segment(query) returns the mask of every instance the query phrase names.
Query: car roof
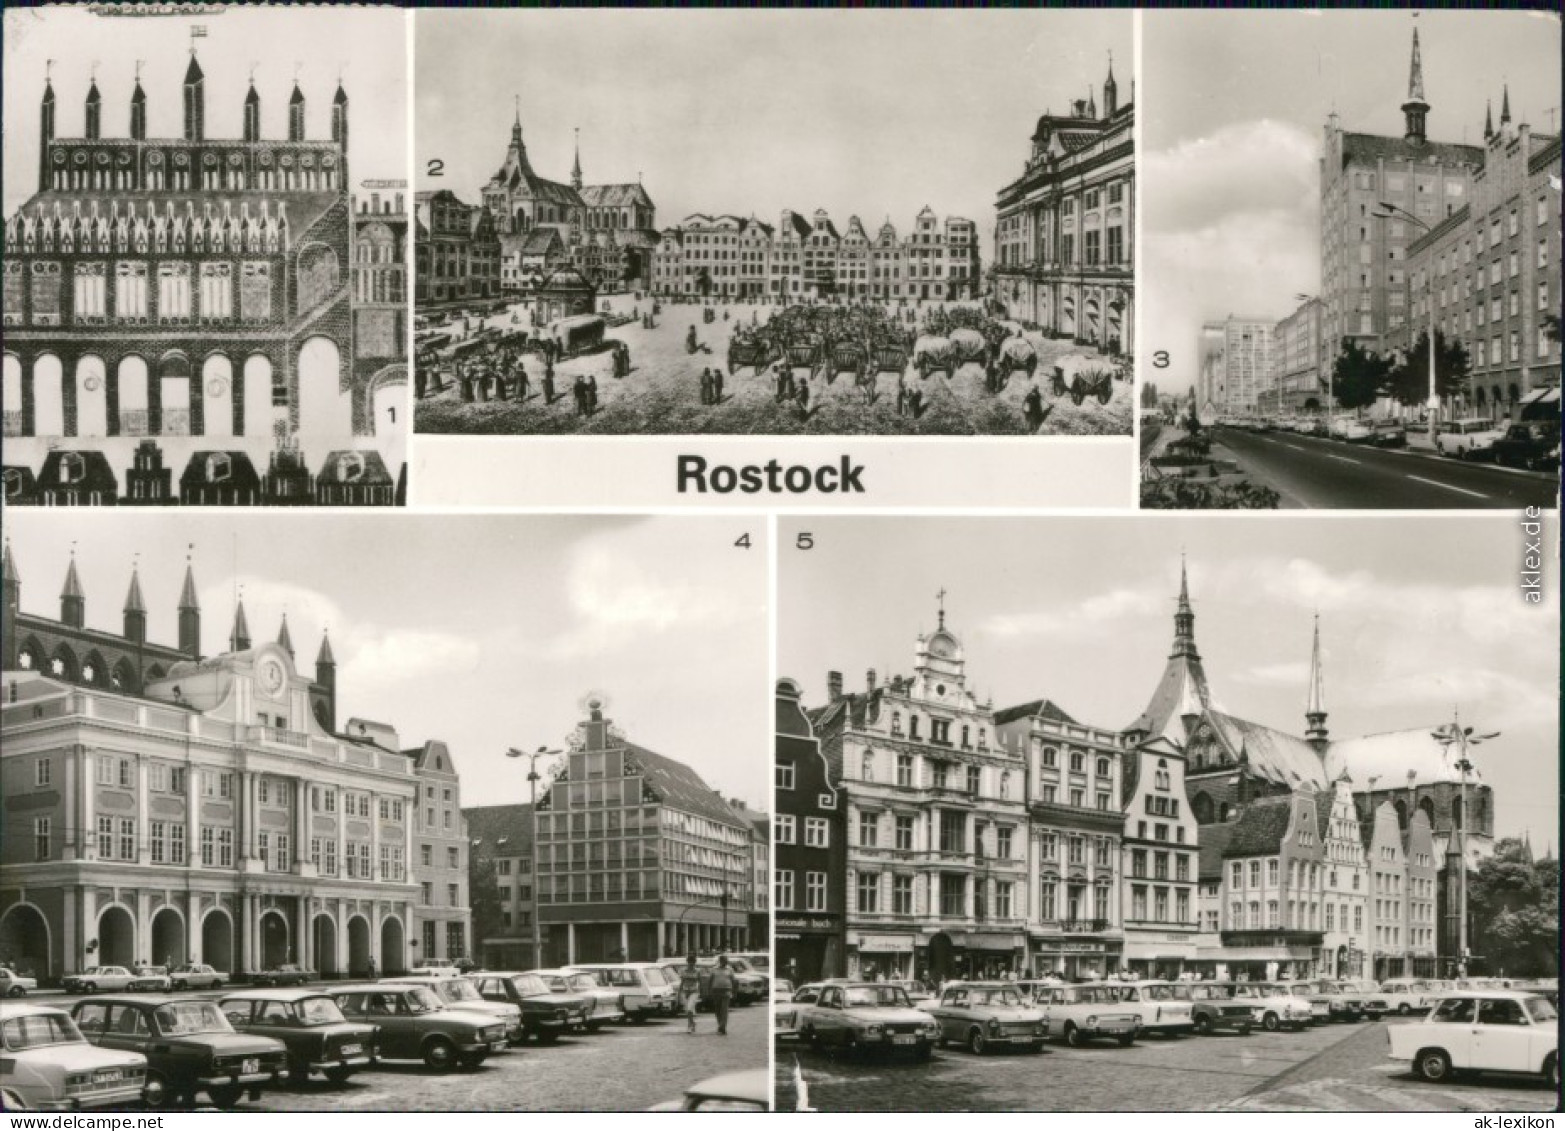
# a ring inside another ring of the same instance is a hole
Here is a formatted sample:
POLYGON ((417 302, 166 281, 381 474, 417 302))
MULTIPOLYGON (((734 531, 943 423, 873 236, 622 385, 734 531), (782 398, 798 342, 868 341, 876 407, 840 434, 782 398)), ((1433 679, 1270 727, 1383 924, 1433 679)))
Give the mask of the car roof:
POLYGON ((211 998, 191 996, 178 996, 143 994, 95 994, 74 1004, 98 1003, 107 1004, 133 1004, 151 1006, 191 1002, 216 1003, 211 998))
POLYGON ((68 1016, 68 1010, 62 1007, 44 1003, 10 1000, 0 1000, 0 1019, 51 1014, 59 1014, 68 1016))
MULTIPOLYGON (((957 982, 947 986, 946 989, 991 988, 1001 988, 1014 987, 1017 983, 991 979, 992 980, 978 980, 957 982)), ((880 984, 903 985, 902 981, 894 980, 890 982, 880 984)))
POLYGON ((224 994, 220 1000, 224 1001, 242 999, 250 1000, 295 1001, 312 997, 329 996, 327 989, 315 989, 299 987, 268 987, 266 988, 242 989, 224 994))
POLYGON ((771 1092, 771 1072, 766 1069, 749 1069, 720 1075, 703 1080, 687 1089, 687 1094, 738 1098, 770 1104, 771 1092))
POLYGON ((465 976, 458 974, 428 973, 408 974, 389 977, 378 980, 380 984, 427 984, 454 980, 465 976))
POLYGON ((335 985, 321 991, 331 996, 347 993, 384 992, 413 988, 413 984, 404 983, 400 985, 393 983, 362 983, 339 985, 335 985))
POLYGON ((1459 998, 1486 999, 1501 998, 1521 1001, 1526 999, 1542 997, 1543 995, 1536 991, 1509 989, 1496 987, 1492 988, 1478 988, 1442 991, 1442 996, 1448 998, 1459 998))

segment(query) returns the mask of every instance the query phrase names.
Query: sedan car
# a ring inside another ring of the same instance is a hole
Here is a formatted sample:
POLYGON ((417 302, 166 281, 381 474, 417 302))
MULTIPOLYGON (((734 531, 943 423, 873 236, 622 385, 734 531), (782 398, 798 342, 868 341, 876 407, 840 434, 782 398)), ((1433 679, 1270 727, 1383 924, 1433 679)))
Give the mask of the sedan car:
POLYGON ((0 1003, 0 1087, 20 1102, 15 1108, 9 1098, 5 1102, 6 1110, 72 1111, 139 1101, 146 1078, 146 1057, 134 1052, 98 1048, 88 1042, 64 1010, 42 1004, 0 1003))
POLYGON ((849 1051, 881 1050, 910 1053, 918 1059, 928 1059, 941 1027, 929 1013, 913 1008, 904 990, 896 984, 851 982, 824 984, 815 1001, 807 1006, 800 1023, 800 1034, 814 1049, 830 1045, 849 1051))
POLYGON ((522 1021, 522 1012, 519 1006, 508 1001, 486 1000, 469 978, 461 976, 407 975, 402 977, 383 979, 381 984, 421 984, 432 990, 446 1006, 489 1015, 504 1024, 507 1040, 512 1044, 520 1044, 525 1036, 522 1021))
POLYGON ((1399 420, 1380 420, 1371 425, 1371 435, 1368 441, 1373 447, 1388 448, 1396 448, 1405 447, 1407 443, 1407 427, 1399 420))
POLYGON ((311 980, 310 972, 295 964, 288 963, 254 974, 252 981, 259 986, 277 986, 302 985, 311 980))
POLYGON ((1341 422, 1340 428, 1334 433, 1338 438, 1350 443, 1372 443, 1374 436, 1374 431, 1371 425, 1358 419, 1349 418, 1341 422))
POLYGON ((1139 1013, 1141 1031, 1173 1036, 1189 1033, 1194 1030, 1193 1010, 1189 984, 1152 980, 1138 980, 1115 984, 1120 994, 1120 1001, 1139 1013))
POLYGON ((225 975, 210 965, 194 963, 187 963, 172 967, 169 972, 173 990, 198 989, 221 989, 225 983, 225 975))
POLYGON ((158 1108, 194 1098, 202 1091, 220 1108, 233 1108, 247 1092, 252 1100, 259 1099, 264 1084, 274 1083, 287 1065, 287 1050, 280 1041, 236 1032, 213 1000, 194 998, 117 995, 75 1003, 71 1014, 84 1035, 99 1047, 139 1053, 146 1057, 148 1070, 143 1096, 147 1107, 158 1108))
POLYGON ((485 972, 468 976, 480 996, 487 1002, 512 1004, 520 1009, 523 1032, 541 1044, 553 1043, 562 1033, 584 1027, 591 1008, 591 1000, 583 994, 555 992, 538 974, 509 972, 485 972))
POLYGON ((1408 978, 1394 978, 1381 983, 1379 989, 1381 999, 1385 1002, 1388 1012, 1394 1012, 1402 1016, 1427 1012, 1433 1003, 1433 997, 1438 991, 1426 981, 1408 978))
POLYGON ((595 1032, 611 1021, 624 1021, 625 1013, 620 993, 603 984, 595 975, 583 971, 563 969, 543 969, 530 972, 541 978, 552 992, 587 997, 590 1007, 583 1027, 589 1032, 595 1032))
POLYGON ((344 1084, 356 1070, 374 1063, 378 1033, 374 1025, 348 1021, 333 998, 321 991, 291 988, 239 991, 222 998, 220 1007, 235 1031, 277 1039, 287 1048, 289 1078, 297 1083, 307 1080, 312 1073, 318 1073, 334 1084, 344 1084))
POLYGON ((93 966, 75 974, 66 975, 62 980, 62 988, 68 993, 89 994, 102 991, 127 991, 135 981, 136 976, 124 966, 93 966))
POLYGON ((1205 981, 1190 984, 1192 1019, 1195 1033, 1204 1035, 1229 1029, 1243 1035, 1248 1034, 1256 1023, 1255 1011, 1250 1001, 1237 997, 1237 987, 1231 982, 1205 981))
POLYGON ((1544 996, 1520 991, 1458 991, 1440 997, 1425 1020, 1387 1027, 1392 1060, 1409 1061, 1415 1074, 1430 1081, 1446 1081, 1457 1071, 1540 1074, 1557 1094, 1560 1084, 1558 1053, 1559 1019, 1554 1006, 1544 996))
POLYGON ((1113 1039, 1125 1047, 1134 1042, 1141 1020, 1139 1009, 1121 1002, 1119 986, 1111 983, 1044 986, 1037 991, 1036 1002, 1044 1009, 1047 1033, 1073 1047, 1078 1047, 1092 1040, 1113 1039))
POLYGON ((154 965, 139 964, 133 967, 134 980, 128 988, 133 992, 168 992, 174 987, 167 967, 154 965))
POLYGON ((1020 1046, 1036 1052, 1042 1049, 1046 1035, 1045 1012, 1025 999, 1015 985, 1003 982, 972 982, 947 985, 937 1002, 926 1003, 922 1008, 934 1017, 939 1027, 937 1046, 944 1047, 949 1041, 964 1045, 976 1056, 1002 1046, 1020 1046))
POLYGON ((1313 1015, 1312 1005, 1310 1001, 1295 994, 1285 985, 1274 983, 1248 982, 1236 984, 1236 997, 1250 1003, 1262 1028, 1270 1032, 1285 1028, 1302 1030, 1311 1023, 1313 1015))
POLYGON ((491 1052, 502 1052, 506 1047, 505 1025, 491 1014, 447 1007, 429 987, 419 984, 378 983, 331 987, 328 991, 347 1020, 375 1026, 379 1029, 378 1055, 385 1060, 421 1060, 434 1071, 447 1071, 458 1066, 469 1069, 479 1067, 491 1052))
POLYGON ((0 966, 0 995, 7 997, 21 997, 31 992, 36 992, 38 985, 36 978, 22 974, 7 966, 0 966))
POLYGON ((1505 433, 1499 423, 1483 418, 1472 418, 1441 423, 1436 434, 1436 445, 1440 454, 1465 459, 1484 459, 1493 455, 1493 445, 1505 433))
POLYGON ((1503 434, 1492 443, 1491 452, 1495 462, 1501 465, 1536 470, 1553 470, 1559 468, 1561 436, 1558 425, 1534 421, 1510 424, 1503 434))
POLYGON ((641 962, 628 962, 599 965, 585 965, 579 968, 595 971, 612 987, 622 989, 625 994, 625 1007, 632 1020, 639 1023, 652 1016, 677 1014, 680 1010, 677 991, 678 981, 669 982, 661 963, 641 962))
POLYGON ((765 1112, 771 1110, 771 1074, 765 1069, 752 1069, 721 1075, 703 1080, 686 1090, 683 1098, 658 1104, 649 1110, 656 1112, 765 1112))

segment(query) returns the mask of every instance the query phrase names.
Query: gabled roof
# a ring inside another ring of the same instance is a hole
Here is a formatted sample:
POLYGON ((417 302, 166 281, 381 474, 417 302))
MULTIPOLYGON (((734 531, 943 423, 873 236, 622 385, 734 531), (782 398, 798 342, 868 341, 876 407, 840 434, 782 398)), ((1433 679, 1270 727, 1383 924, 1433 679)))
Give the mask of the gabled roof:
POLYGON ((628 742, 624 746, 628 759, 641 769, 644 781, 667 803, 679 809, 731 826, 747 828, 747 824, 693 769, 675 760, 628 742))
POLYGON ((649 208, 653 207, 650 197, 640 183, 588 185, 579 190, 579 194, 584 204, 589 207, 638 207, 649 208))
POLYGON ((557 229, 550 227, 536 228, 529 232, 521 242, 521 252, 525 255, 545 254, 557 247, 563 249, 564 243, 557 229))
MULTIPOLYGON (((1250 803, 1235 821, 1231 822, 1228 843, 1222 851, 1223 858, 1277 855, 1286 836, 1294 799, 1291 793, 1258 799, 1250 803)), ((1203 827, 1200 834, 1202 841, 1207 835, 1208 827, 1203 827)))
POLYGON ((1222 865, 1224 854, 1230 842, 1235 826, 1234 822, 1227 822, 1201 826, 1198 833, 1199 849, 1198 881, 1218 880, 1222 879, 1222 865))
POLYGON ((997 726, 1022 718, 1030 718, 1034 717, 1049 721, 1074 725, 1076 721, 1051 700, 1039 699, 1033 701, 996 711, 993 720, 997 726))
POLYGON ((202 486, 223 484, 240 488, 260 490, 260 478, 248 454, 242 450, 223 451, 211 450, 199 450, 191 455, 180 477, 181 490, 202 486), (208 478, 211 473, 223 467, 226 458, 226 478, 218 479, 208 478))
MULTIPOLYGON (((1455 783, 1461 781, 1461 773, 1453 766, 1457 756, 1433 737, 1432 727, 1389 732, 1331 742, 1326 755, 1325 770, 1334 780, 1346 772, 1356 790, 1414 788, 1440 783, 1455 783), (1370 778, 1376 779, 1372 788, 1370 778)), ((1469 784, 1482 783, 1481 774, 1475 769, 1468 772, 1469 784)))
POLYGON ((372 449, 360 450, 342 450, 330 451, 316 479, 319 484, 354 483, 361 485, 389 485, 394 483, 380 453, 372 449))
POLYGON ((1313 747, 1302 738, 1216 710, 1208 710, 1204 716, 1235 753, 1244 757, 1253 773, 1269 781, 1291 789, 1306 784, 1325 790, 1329 785, 1325 765, 1313 747))

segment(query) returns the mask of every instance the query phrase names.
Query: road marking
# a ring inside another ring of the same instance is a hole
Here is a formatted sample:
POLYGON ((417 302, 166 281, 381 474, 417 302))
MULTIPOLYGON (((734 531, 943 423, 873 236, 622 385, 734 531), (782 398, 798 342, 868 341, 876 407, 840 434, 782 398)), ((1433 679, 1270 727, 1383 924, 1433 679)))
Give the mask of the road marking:
POLYGON ((1327 458, 1355 464, 1362 464, 1362 461, 1330 453, 1321 453, 1327 458))
POLYGON ((1478 498, 1487 499, 1491 496, 1482 493, 1417 476, 1409 475, 1408 479, 1454 491, 1478 498))

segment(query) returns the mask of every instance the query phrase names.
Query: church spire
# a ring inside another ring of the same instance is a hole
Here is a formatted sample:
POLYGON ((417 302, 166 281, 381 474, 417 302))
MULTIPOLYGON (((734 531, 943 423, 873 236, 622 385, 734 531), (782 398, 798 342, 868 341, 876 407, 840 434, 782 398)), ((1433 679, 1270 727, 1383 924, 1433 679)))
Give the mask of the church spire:
POLYGON ((1425 98, 1419 35, 1415 27, 1412 43, 1408 97, 1401 108, 1404 113, 1406 125, 1405 140, 1421 143, 1426 140, 1426 117, 1430 107, 1425 98))
POLYGON ((193 49, 183 83, 184 117, 184 140, 199 142, 204 140, 204 76, 193 49))
POLYGON ((1500 123, 1501 131, 1504 132, 1506 126, 1511 123, 1512 117, 1509 102, 1508 87, 1508 83, 1503 86, 1502 107, 1500 118, 1500 123))
POLYGON ((145 614, 146 609, 139 581, 139 569, 133 566, 133 570, 123 611, 127 613, 136 612, 145 614))
POLYGON ((89 140, 97 140, 101 138, 101 96, 94 77, 90 81, 89 88, 85 100, 85 137, 89 140))
POLYGON ((145 644, 146 634, 146 610, 139 581, 139 568, 133 564, 132 575, 123 610, 123 626, 125 638, 137 644, 145 644))
POLYGON ((1112 52, 1109 52, 1108 71, 1104 86, 1104 117, 1108 119, 1113 118, 1118 109, 1117 96, 1117 86, 1112 67, 1112 52))
POLYGON ((1186 720, 1199 715, 1212 706, 1210 691, 1194 637, 1194 615, 1190 603, 1187 567, 1182 553, 1180 587, 1175 616, 1175 639, 1164 672, 1145 709, 1126 731, 1149 738, 1166 738, 1182 746, 1187 740, 1186 720))
POLYGON ((61 605, 61 622, 76 628, 84 628, 85 597, 76 567, 75 552, 73 547, 65 580, 60 597, 61 605))
POLYGON ((178 647, 181 652, 194 658, 200 658, 200 606, 190 558, 187 552, 187 565, 178 606, 178 647))
POLYGON ((580 158, 579 127, 575 129, 575 156, 571 178, 572 187, 578 191, 582 188, 583 180, 580 158))
POLYGON ((1194 615, 1190 604, 1186 564, 1182 554, 1180 591, 1175 616, 1175 638, 1171 658, 1183 656, 1199 660, 1199 656, 1194 635, 1194 615))
POLYGON ((146 136, 146 95, 139 81, 139 64, 138 73, 135 80, 130 102, 130 118, 129 137, 134 140, 144 140, 146 136))
POLYGON ((1492 113, 1492 101, 1486 101, 1486 113, 1483 137, 1487 141, 1491 140, 1494 135, 1494 131, 1492 113))
POLYGON ((251 642, 247 620, 241 597, 236 603, 236 609, 234 622, 230 637, 231 652, 237 652, 246 651, 251 647, 251 642))
POLYGON ((1310 682, 1306 714, 1307 727, 1305 738, 1319 749, 1329 741, 1326 725, 1327 714, 1324 703, 1323 670, 1321 654, 1319 617, 1316 613, 1314 629, 1310 675, 1310 682))
POLYGON ((286 611, 284 611, 276 643, 288 653, 290 657, 294 657, 295 652, 288 626, 286 611))
POLYGON ((306 101, 296 79, 293 87, 288 106, 288 141, 297 142, 305 140, 305 123, 306 101))
POLYGON ((259 95, 254 85, 252 76, 243 106, 243 140, 247 142, 256 142, 260 140, 260 117, 261 111, 259 95))

